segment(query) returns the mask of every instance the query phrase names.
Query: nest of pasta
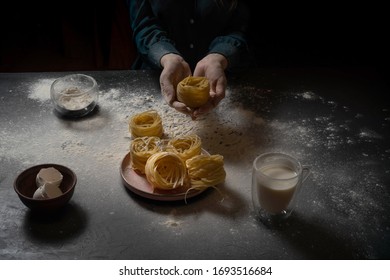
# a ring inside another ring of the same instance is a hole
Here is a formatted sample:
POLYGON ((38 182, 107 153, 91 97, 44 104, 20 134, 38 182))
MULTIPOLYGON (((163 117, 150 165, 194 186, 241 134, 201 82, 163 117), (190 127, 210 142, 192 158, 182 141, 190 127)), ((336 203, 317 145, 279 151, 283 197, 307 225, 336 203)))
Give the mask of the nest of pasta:
POLYGON ((208 79, 204 77, 200 77, 188 76, 180 82, 177 86, 177 99, 185 104, 191 108, 196 108, 200 107, 205 104, 206 104, 209 99, 210 95, 210 85, 208 79))
POLYGON ((141 137, 146 136, 151 136, 162 137, 163 133, 163 127, 161 118, 157 111, 153 110, 147 110, 149 111, 142 112, 131 117, 129 124, 129 130, 133 138, 141 137))

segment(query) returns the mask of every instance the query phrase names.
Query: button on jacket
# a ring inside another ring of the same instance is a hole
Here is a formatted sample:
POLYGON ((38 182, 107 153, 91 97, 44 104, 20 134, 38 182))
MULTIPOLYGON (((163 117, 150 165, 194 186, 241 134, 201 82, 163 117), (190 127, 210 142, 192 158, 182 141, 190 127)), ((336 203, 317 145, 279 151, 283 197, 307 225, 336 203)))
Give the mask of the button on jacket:
POLYGON ((246 35, 249 19, 249 11, 243 2, 238 0, 236 7, 230 7, 230 1, 205 0, 128 0, 132 32, 139 56, 133 68, 138 69, 161 69, 160 60, 163 55, 170 53, 181 54, 193 70, 197 62, 210 53, 218 53, 224 55, 228 61, 228 70, 241 66, 248 57, 248 49, 246 35))

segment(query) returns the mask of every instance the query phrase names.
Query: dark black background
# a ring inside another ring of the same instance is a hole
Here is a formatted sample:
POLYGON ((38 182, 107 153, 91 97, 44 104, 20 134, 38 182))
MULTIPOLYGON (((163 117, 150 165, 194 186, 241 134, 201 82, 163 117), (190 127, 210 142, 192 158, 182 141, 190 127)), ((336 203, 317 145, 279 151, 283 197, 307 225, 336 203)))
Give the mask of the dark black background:
POLYGON ((373 1, 367 2, 354 1, 349 3, 344 1, 332 2, 313 1, 309 2, 289 1, 285 3, 278 1, 249 1, 252 6, 252 38, 256 47, 256 53, 259 63, 265 65, 296 66, 375 66, 382 67, 386 65, 388 47, 387 38, 388 31, 386 26, 388 22, 384 6, 373 1))
MULTIPOLYGON (((73 0, 65 1, 14 1, 1 3, 0 22, 1 41, 0 46, 0 71, 44 71, 128 69, 134 56, 134 48, 131 44, 131 35, 127 25, 127 15, 122 0, 110 1, 73 0)), ((386 78, 387 72, 388 53, 386 9, 383 4, 372 2, 314 1, 309 2, 289 1, 253 1, 248 1, 251 11, 250 44, 258 67, 368 67, 378 69, 386 78)))

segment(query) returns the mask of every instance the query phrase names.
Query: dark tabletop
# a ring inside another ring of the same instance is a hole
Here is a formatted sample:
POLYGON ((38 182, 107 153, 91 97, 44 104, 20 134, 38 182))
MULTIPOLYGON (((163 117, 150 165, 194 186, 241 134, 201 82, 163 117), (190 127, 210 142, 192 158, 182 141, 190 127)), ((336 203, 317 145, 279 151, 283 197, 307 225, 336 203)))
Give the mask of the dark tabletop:
POLYGON ((157 73, 140 71, 86 72, 95 78, 99 85, 99 106, 90 116, 77 120, 64 119, 55 114, 49 98, 49 88, 54 79, 67 73, 1 73, 0 79, 0 259, 388 259, 390 255, 390 143, 389 138, 390 108, 386 98, 388 89, 378 73, 370 70, 310 69, 259 69, 230 78, 226 98, 212 113, 195 121, 171 109, 161 100, 157 73), (153 108, 161 114, 166 136, 196 133, 201 137, 204 149, 211 153, 223 155, 227 174, 225 183, 217 189, 210 189, 187 201, 170 202, 147 199, 133 193, 124 186, 119 172, 121 163, 129 149, 130 138, 128 120, 133 114, 153 108), (256 155, 271 151, 285 152, 292 155, 311 168, 312 173, 306 181, 295 210, 287 223, 275 228, 268 228, 256 219, 251 205, 251 165, 256 155), (43 163, 55 163, 65 165, 75 171, 78 180, 73 198, 64 210, 54 216, 44 217, 33 213, 20 201, 13 188, 14 179, 24 168, 43 163))

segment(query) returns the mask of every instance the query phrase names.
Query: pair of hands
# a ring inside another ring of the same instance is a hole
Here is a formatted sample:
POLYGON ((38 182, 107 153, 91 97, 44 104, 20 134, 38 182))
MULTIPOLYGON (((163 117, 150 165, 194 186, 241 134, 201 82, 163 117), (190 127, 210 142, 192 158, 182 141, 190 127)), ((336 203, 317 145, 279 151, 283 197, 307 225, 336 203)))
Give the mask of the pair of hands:
POLYGON ((178 101, 176 94, 176 89, 179 82, 185 78, 191 75, 191 70, 187 62, 180 56, 176 54, 167 54, 162 57, 160 62, 163 68, 160 78, 161 91, 165 100, 170 106, 183 113, 189 115, 194 119, 203 114, 205 114, 215 108, 218 104, 225 96, 227 80, 224 72, 228 63, 226 58, 222 55, 215 53, 207 55, 197 63, 194 71, 193 76, 203 76, 209 79, 210 87, 210 98, 208 102, 201 107, 194 109, 189 108, 185 104, 178 101))

